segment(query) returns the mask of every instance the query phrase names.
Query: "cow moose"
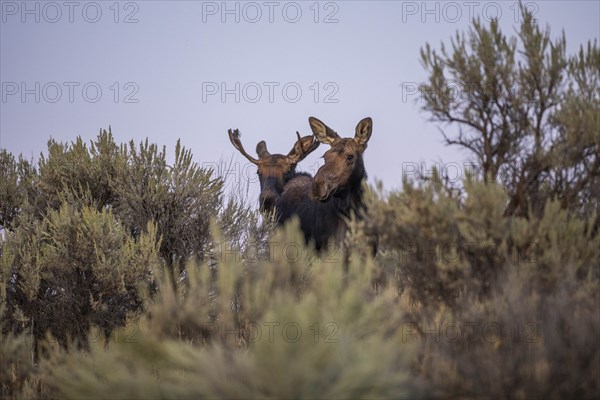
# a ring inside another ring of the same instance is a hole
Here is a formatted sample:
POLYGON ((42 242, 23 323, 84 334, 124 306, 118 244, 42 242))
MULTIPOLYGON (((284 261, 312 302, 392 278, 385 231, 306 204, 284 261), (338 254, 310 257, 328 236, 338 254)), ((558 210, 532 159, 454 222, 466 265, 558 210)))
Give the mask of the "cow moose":
MULTIPOLYGON (((343 241, 347 227, 346 221, 353 213, 360 218, 364 214, 365 208, 363 182, 366 178, 363 156, 372 132, 372 121, 370 117, 363 119, 356 125, 354 138, 343 138, 317 118, 309 117, 309 123, 314 135, 320 142, 332 147, 323 155, 325 162, 312 179, 309 175, 300 175, 288 181, 277 203, 280 225, 294 216, 299 216, 301 228, 307 242, 313 242, 318 251, 323 250, 332 239, 338 244, 343 241)), ((374 254, 376 251, 376 244, 372 242, 374 254)))
POLYGON ((237 150, 252 163, 256 165, 260 184, 259 206, 261 211, 266 212, 272 212, 274 209, 286 184, 293 179, 307 174, 295 172, 296 165, 317 148, 321 143, 312 135, 301 137, 297 131, 297 140, 290 152, 286 155, 278 154, 271 154, 268 150, 264 140, 259 142, 256 147, 258 159, 251 156, 245 151, 241 142, 239 129, 233 130, 229 129, 228 133, 230 141, 237 150))

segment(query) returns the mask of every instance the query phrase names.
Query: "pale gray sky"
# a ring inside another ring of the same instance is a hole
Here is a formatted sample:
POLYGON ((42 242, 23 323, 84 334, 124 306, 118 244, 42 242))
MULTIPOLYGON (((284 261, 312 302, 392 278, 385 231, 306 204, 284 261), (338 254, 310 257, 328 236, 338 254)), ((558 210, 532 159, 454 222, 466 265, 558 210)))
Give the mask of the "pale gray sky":
MULTIPOLYGON (((0 103, 0 146, 14 153, 36 158, 50 137, 67 142, 80 135, 87 141, 95 137, 99 129, 111 126, 117 141, 148 139, 169 148, 171 156, 177 138, 194 153, 197 163, 210 165, 234 157, 238 179, 254 172, 227 140, 227 128, 240 128, 245 147, 254 154, 255 143, 265 138, 271 152, 287 153, 293 144, 296 130, 309 135, 308 116, 315 116, 343 135, 352 136, 357 122, 368 115, 374 119, 374 132, 364 159, 371 180, 381 178, 388 189, 401 187, 403 165, 421 163, 428 169, 439 159, 451 166, 462 162, 467 156, 443 145, 436 125, 427 121, 411 88, 427 78, 419 62, 419 50, 427 41, 437 48, 458 30, 465 30, 474 15, 486 19, 497 16, 506 32, 514 33, 519 18, 517 1, 476 2, 368 1, 268 1, 246 2, 154 1, 71 1, 0 1, 0 79, 3 88, 0 103)), ((599 38, 600 6, 598 1, 560 1, 528 2, 540 24, 550 26, 554 38, 564 29, 570 54, 588 40, 599 38)), ((300 169, 314 171, 325 148, 321 147, 300 165, 300 169)))

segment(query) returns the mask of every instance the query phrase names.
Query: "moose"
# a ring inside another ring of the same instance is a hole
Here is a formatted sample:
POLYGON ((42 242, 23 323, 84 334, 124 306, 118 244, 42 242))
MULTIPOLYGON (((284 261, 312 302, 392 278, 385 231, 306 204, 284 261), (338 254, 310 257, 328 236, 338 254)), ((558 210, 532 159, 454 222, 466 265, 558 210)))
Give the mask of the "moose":
MULTIPOLYGON (((297 176, 286 184, 277 204, 279 223, 282 224, 294 216, 299 218, 301 228, 307 242, 313 242, 318 251, 323 250, 332 239, 338 244, 342 242, 347 228, 346 221, 353 214, 360 218, 366 209, 362 184, 366 177, 363 156, 372 133, 372 119, 368 117, 363 119, 356 125, 354 138, 343 138, 317 118, 309 117, 309 123, 314 135, 320 143, 329 145, 330 149, 323 155, 325 162, 313 178, 305 174, 297 176)), ((373 242, 373 253, 377 247, 373 242)))
MULTIPOLYGON (((366 177, 363 156, 372 132, 372 119, 368 117, 361 120, 356 127, 354 138, 342 138, 334 131, 315 117, 309 117, 309 123, 314 135, 301 137, 297 131, 298 139, 287 156, 268 153, 265 141, 258 142, 256 149, 259 159, 252 158, 243 148, 238 130, 228 130, 230 140, 234 147, 251 162, 258 166, 258 172, 261 189, 259 203, 261 211, 275 211, 278 224, 282 225, 295 216, 299 217, 301 229, 307 243, 313 242, 317 251, 323 250, 332 240, 338 244, 342 242, 347 228, 346 221, 354 214, 360 218, 366 209, 362 184, 366 177), (295 166, 318 147, 321 142, 332 147, 323 155, 325 162, 313 177, 306 173, 295 173, 295 166)), ((374 243, 373 252, 377 251, 374 243)))
POLYGON ((239 129, 233 130, 229 129, 228 133, 230 141, 237 150, 252 163, 256 165, 261 191, 259 197, 259 207, 261 211, 269 213, 273 212, 276 205, 284 188, 292 179, 306 175, 305 173, 298 173, 295 171, 296 165, 317 148, 320 144, 313 135, 300 137, 300 133, 296 132, 297 140, 290 152, 286 155, 278 154, 272 154, 268 151, 265 140, 259 142, 256 147, 258 159, 251 156, 246 152, 241 142, 239 129))

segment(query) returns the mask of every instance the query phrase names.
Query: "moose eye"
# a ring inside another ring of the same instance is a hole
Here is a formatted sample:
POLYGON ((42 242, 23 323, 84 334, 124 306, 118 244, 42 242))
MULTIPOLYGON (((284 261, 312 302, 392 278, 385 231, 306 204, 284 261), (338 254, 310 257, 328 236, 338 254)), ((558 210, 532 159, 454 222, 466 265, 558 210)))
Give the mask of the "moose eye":
POLYGON ((286 171, 284 174, 284 178, 287 179, 288 179, 292 176, 292 172, 290 171, 286 171))
POLYGON ((354 159, 354 155, 351 154, 347 156, 347 161, 352 161, 354 159))

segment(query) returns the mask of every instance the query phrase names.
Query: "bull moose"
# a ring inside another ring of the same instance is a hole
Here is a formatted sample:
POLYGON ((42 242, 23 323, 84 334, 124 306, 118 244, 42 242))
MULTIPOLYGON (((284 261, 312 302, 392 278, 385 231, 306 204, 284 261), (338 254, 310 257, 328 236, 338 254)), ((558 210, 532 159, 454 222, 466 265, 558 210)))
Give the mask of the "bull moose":
POLYGON ((262 212, 271 212, 273 211, 286 184, 293 179, 307 174, 295 172, 296 165, 319 146, 320 142, 312 135, 301 137, 297 131, 297 140, 290 152, 286 155, 278 154, 271 154, 267 149, 265 140, 259 142, 256 147, 258 159, 251 156, 246 152, 241 142, 239 130, 230 130, 228 132, 230 141, 237 150, 252 163, 256 165, 261 191, 259 197, 259 207, 262 212))

